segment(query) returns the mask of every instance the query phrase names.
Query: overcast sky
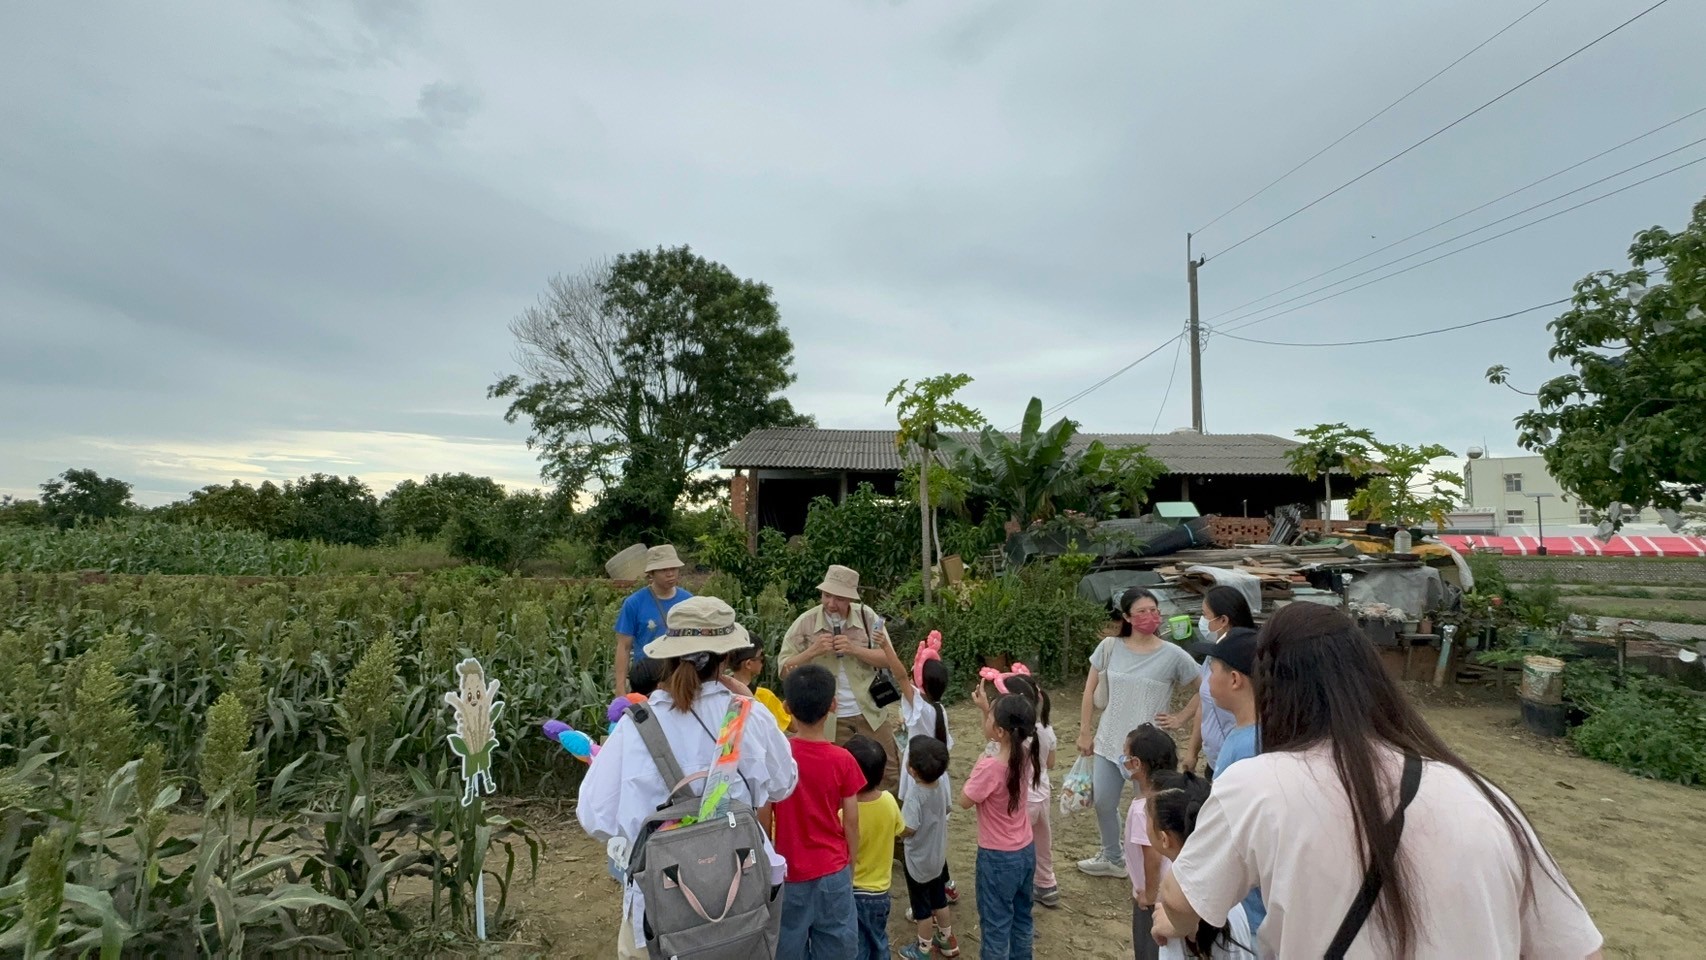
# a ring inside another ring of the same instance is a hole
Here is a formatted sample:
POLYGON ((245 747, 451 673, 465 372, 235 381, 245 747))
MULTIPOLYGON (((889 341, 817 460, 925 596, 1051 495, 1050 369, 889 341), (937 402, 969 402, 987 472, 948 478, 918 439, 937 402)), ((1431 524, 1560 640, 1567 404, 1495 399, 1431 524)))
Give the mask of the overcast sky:
MULTIPOLYGON (((1528 10, 1535 2, 920 3, 349 3, 7 4, 0 19, 0 492, 24 494, 70 465, 131 479, 143 503, 164 503, 206 483, 329 472, 360 475, 381 492, 405 477, 465 469, 515 486, 537 483, 537 462, 484 388, 513 367, 507 324, 558 273, 631 249, 683 243, 772 288, 797 349, 795 405, 829 427, 889 427, 883 396, 898 379, 959 370, 977 378, 967 398, 1005 427, 1032 394, 1056 403, 1173 337, 1187 316, 1184 237, 1528 10)), ((1706 105, 1706 19, 1698 0, 1674 0, 1451 131, 1221 258, 1219 251, 1381 161, 1650 5, 1653 0, 1555 0, 1386 115, 1201 235, 1203 317, 1227 325, 1239 304, 1339 264, 1706 105)), ((1211 338, 1204 360, 1209 431, 1282 433, 1325 420, 1351 420, 1388 438, 1514 452, 1511 421, 1524 399, 1483 382, 1482 370, 1502 361, 1527 385, 1550 374, 1545 311, 1448 335, 1384 346, 1289 350, 1211 338)), ((1632 233, 1653 223, 1679 227, 1706 190, 1706 162, 1464 253, 1240 332, 1267 340, 1332 341, 1401 334, 1498 315, 1561 297, 1586 272, 1620 267, 1632 233)), ((1169 347, 1066 410, 1089 430, 1143 432, 1189 424, 1188 368, 1169 347)), ((1706 113, 1282 298, 1384 262, 1706 136, 1706 113)), ((1703 144, 1418 258, 1422 260, 1705 154, 1703 144)))

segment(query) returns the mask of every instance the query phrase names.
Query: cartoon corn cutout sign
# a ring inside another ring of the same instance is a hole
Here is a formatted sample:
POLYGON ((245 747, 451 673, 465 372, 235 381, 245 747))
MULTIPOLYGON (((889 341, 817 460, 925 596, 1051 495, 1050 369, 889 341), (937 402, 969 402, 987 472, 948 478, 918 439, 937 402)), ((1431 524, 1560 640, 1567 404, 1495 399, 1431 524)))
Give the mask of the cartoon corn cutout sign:
POLYGON ((461 804, 465 807, 472 804, 481 791, 480 786, 483 781, 485 793, 490 794, 496 790, 492 772, 493 749, 499 744, 494 727, 502 714, 505 702, 497 699, 500 683, 495 679, 487 682, 482 666, 477 659, 469 658, 458 664, 459 690, 445 693, 443 699, 455 714, 455 732, 448 737, 451 749, 460 758, 464 790, 461 804))

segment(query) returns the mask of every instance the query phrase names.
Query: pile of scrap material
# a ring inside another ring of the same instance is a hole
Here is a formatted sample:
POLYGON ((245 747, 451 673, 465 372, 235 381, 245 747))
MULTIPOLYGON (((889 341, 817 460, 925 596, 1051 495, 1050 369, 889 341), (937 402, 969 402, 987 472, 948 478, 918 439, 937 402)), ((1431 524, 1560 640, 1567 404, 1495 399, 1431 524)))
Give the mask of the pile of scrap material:
POLYGON ((1150 560, 1149 569, 1163 583, 1199 595, 1218 585, 1230 585, 1243 590, 1254 612, 1280 604, 1326 593, 1343 595, 1349 590, 1354 600, 1383 601, 1402 599, 1405 609, 1436 610, 1442 599, 1437 572, 1428 568, 1424 560, 1413 555, 1365 554, 1342 543, 1296 546, 1254 546, 1221 550, 1187 550, 1150 560))

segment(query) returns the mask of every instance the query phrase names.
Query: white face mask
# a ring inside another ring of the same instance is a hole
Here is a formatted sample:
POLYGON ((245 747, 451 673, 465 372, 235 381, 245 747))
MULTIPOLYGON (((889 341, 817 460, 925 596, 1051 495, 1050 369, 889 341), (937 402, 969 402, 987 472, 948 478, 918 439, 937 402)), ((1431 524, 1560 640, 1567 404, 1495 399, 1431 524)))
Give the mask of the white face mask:
POLYGON ((1199 616, 1197 623, 1197 629, 1199 636, 1205 639, 1218 639, 1217 635, 1212 631, 1209 619, 1205 616, 1199 616))

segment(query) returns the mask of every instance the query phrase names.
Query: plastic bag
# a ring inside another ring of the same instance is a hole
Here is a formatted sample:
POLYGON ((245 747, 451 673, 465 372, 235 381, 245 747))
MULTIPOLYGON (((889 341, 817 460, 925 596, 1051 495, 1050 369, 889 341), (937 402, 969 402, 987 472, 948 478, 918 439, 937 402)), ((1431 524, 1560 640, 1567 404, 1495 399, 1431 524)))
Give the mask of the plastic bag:
POLYGON ((1093 758, 1080 756, 1075 762, 1063 781, 1059 796, 1059 808, 1062 815, 1068 815, 1091 807, 1093 803, 1092 775, 1093 758))

